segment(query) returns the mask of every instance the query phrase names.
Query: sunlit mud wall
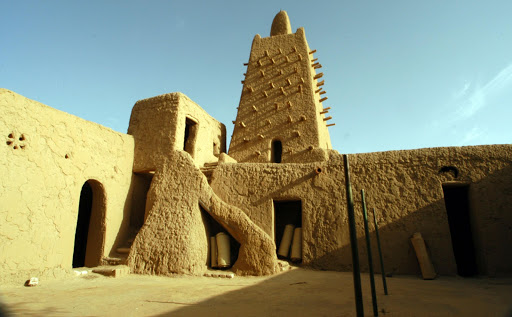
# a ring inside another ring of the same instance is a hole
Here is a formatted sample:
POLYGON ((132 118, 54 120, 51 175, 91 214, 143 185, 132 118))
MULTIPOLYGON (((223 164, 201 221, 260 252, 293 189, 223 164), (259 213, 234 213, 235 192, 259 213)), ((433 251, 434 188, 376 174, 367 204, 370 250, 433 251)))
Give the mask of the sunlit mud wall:
POLYGON ((0 281, 24 281, 32 276, 58 276, 72 269, 75 235, 82 188, 87 181, 92 191, 92 210, 89 229, 85 228, 88 237, 85 264, 96 265, 102 257, 110 252, 118 234, 126 223, 127 202, 132 174, 134 141, 132 137, 54 109, 7 90, 0 88, 0 132, 4 141, 0 148, 2 160, 2 170, 0 177, 0 281))
MULTIPOLYGON (((365 189, 368 209, 376 208, 380 225, 380 232, 385 263, 387 271, 399 274, 417 274, 420 270, 408 237, 419 231, 426 240, 435 267, 440 274, 456 274, 457 270, 443 194, 443 183, 469 185, 470 215, 478 269, 478 274, 494 275, 512 273, 512 257, 508 251, 508 241, 512 241, 512 214, 509 207, 512 203, 512 147, 508 145, 453 148, 440 148, 350 155, 352 184, 356 208, 359 250, 363 270, 367 270, 360 189, 365 189), (457 167, 457 177, 451 172, 440 171, 447 166, 457 167)), ((275 233, 273 201, 302 200, 303 264, 317 268, 332 270, 351 270, 351 260, 346 208, 345 183, 342 156, 331 150, 330 160, 319 163, 297 164, 259 164, 245 163, 220 165, 213 175, 212 188, 225 201, 244 210, 253 221, 273 238, 275 233), (319 175, 314 172, 318 166, 323 170, 319 175)), ((371 224, 371 239, 375 242, 374 228, 371 224)), ((376 253, 376 243, 372 247, 376 253)))
MULTIPOLYGON (((403 151, 394 151, 352 155, 352 175, 355 193, 365 188, 368 206, 375 207, 380 219, 380 233, 383 247, 384 261, 388 270, 394 272, 413 272, 418 271, 415 257, 407 238, 415 232, 421 232, 429 248, 435 268, 442 274, 457 273, 459 267, 468 263, 456 263, 454 256, 443 187, 458 186, 467 186, 469 205, 470 235, 473 242, 477 270, 476 274, 494 276, 507 275, 512 273, 512 254, 509 250, 512 238, 512 145, 488 145, 490 146, 450 147, 403 151)), ((342 250, 344 257, 348 257, 349 250, 342 250)), ((455 216, 456 226, 458 218, 463 218, 461 214, 455 216)), ((465 239, 463 246, 471 242, 465 239)), ((361 247, 364 240, 359 239, 361 247)), ((371 238, 375 241, 374 232, 371 238)), ((355 197, 360 200, 360 194, 355 197)))

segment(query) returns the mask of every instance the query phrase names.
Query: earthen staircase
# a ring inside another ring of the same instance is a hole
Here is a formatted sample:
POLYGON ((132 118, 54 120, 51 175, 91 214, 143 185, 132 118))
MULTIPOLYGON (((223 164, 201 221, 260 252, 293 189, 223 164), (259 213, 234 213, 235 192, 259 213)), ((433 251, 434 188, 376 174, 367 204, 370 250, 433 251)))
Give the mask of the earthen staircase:
POLYGON ((125 265, 127 262, 127 258, 129 254, 131 247, 132 244, 135 238, 131 237, 131 238, 127 239, 125 243, 121 246, 116 248, 116 252, 110 257, 104 257, 103 260, 104 265, 125 265))
POLYGON ((209 185, 211 182, 211 178, 214 171, 217 167, 218 166, 218 162, 214 162, 210 163, 205 163, 203 167, 200 168, 200 169, 206 177, 208 181, 209 185))

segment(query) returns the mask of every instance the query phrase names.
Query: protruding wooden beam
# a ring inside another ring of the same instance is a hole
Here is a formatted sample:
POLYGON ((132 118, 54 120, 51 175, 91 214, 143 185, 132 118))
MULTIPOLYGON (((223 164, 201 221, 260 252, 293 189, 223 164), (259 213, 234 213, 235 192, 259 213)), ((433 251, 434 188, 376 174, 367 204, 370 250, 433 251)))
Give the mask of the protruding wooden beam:
POLYGON ((318 73, 320 74, 316 74, 313 78, 314 79, 318 79, 322 77, 323 75, 323 73, 318 73))
POLYGON ((328 99, 328 97, 325 97, 321 99, 320 98, 319 102, 322 102, 328 99))
POLYGON ((317 87, 319 87, 323 85, 324 85, 324 80, 322 80, 322 81, 317 83, 317 87))
POLYGON ((335 126, 335 123, 330 124, 326 125, 327 127, 334 126, 335 126))
POLYGON ((328 116, 330 117, 323 118, 323 121, 327 121, 332 119, 332 116, 328 116))
POLYGON ((312 54, 316 52, 318 50, 315 49, 311 51, 310 50, 309 54, 312 54))

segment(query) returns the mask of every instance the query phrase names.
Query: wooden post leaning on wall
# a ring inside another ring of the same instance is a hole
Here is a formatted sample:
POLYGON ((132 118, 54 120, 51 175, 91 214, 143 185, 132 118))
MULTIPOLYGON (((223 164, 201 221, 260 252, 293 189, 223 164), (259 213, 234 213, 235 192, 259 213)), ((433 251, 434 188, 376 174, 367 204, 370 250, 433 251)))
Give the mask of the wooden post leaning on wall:
POLYGON ((344 161, 345 181, 346 187, 347 209, 350 237, 352 259, 353 271, 354 292, 355 296, 356 312, 357 317, 364 317, 364 311, 362 297, 362 293, 359 260, 357 242, 357 235, 355 221, 354 205, 353 200, 352 193, 349 170, 349 164, 348 155, 345 154, 343 155, 344 161))
POLYGON ((382 279, 383 283, 384 293, 386 295, 388 295, 387 285, 386 280, 386 276, 384 266, 382 253, 381 248, 379 233, 378 229, 378 225, 376 217, 376 212, 374 207, 373 209, 373 213, 374 223, 377 241, 378 250, 380 262, 382 279))
POLYGON ((378 310, 376 293, 375 286, 374 274, 373 265, 373 261, 371 247, 370 235, 369 231, 367 211, 365 198, 364 189, 361 189, 362 206, 363 210, 364 222, 365 235, 367 248, 367 256, 368 260, 369 270, 371 289, 372 300, 373 310, 374 316, 378 316, 378 310))

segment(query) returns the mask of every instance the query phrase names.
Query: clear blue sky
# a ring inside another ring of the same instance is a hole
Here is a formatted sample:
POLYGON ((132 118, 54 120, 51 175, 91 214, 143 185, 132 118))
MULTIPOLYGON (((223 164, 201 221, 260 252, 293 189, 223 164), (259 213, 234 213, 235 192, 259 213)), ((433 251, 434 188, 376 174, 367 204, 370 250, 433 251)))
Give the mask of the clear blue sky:
POLYGON ((227 127, 229 141, 242 87, 241 82, 254 34, 268 36, 273 17, 281 9, 288 11, 293 30, 304 26, 309 44, 322 64, 328 100, 323 106, 330 106, 335 126, 330 128, 333 147, 341 153, 353 153, 441 146, 512 143, 512 1, 176 1, 0 1, 0 86, 50 106, 123 132, 127 130, 131 108, 137 100, 175 91, 183 92, 227 127))

